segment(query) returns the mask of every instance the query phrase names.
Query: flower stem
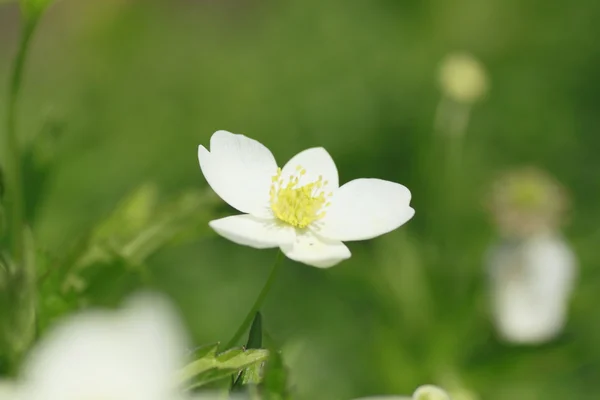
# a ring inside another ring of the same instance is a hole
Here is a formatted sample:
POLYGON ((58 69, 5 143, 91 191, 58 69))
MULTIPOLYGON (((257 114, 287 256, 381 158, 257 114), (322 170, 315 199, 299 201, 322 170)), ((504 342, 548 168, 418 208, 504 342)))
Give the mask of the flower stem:
POLYGON ((242 336, 248 329, 252 322, 256 314, 260 309, 277 275, 281 262, 282 254, 281 250, 278 250, 274 263, 268 278, 257 298, 254 304, 234 335, 228 343, 227 342, 226 348, 230 348, 235 345, 242 336))
POLYGON ((40 14, 26 16, 24 13, 22 21, 21 35, 16 55, 10 72, 7 102, 5 131, 0 133, 0 154, 6 185, 6 203, 9 231, 9 241, 11 261, 15 268, 11 273, 9 285, 10 291, 8 299, 13 308, 4 322, 8 323, 8 331, 4 333, 7 339, 7 370, 13 373, 21 355, 29 348, 35 334, 35 302, 36 298, 35 277, 35 270, 31 240, 26 231, 25 210, 21 153, 17 132, 17 125, 18 103, 22 85, 24 71, 31 42, 40 14))
POLYGON ((22 85, 22 78, 29 47, 38 19, 25 19, 22 31, 17 54, 13 66, 10 78, 7 102, 7 112, 6 129, 1 147, 4 148, 3 158, 6 177, 9 225, 11 230, 11 253, 16 266, 21 265, 23 260, 24 238, 24 227, 25 223, 24 210, 23 180, 21 166, 21 160, 16 125, 18 100, 22 85))

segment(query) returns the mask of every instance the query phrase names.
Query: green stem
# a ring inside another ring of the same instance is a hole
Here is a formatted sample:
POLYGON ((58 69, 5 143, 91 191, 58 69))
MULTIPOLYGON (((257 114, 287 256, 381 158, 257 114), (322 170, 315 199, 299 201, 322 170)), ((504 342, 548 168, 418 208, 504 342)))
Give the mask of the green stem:
POLYGON ((230 341, 227 343, 226 348, 228 349, 235 345, 242 336, 249 328, 256 314, 260 309, 277 275, 281 261, 282 252, 278 250, 272 269, 266 282, 246 317, 230 341))
POLYGON ((7 105, 7 120, 3 147, 6 151, 3 155, 6 175, 9 225, 11 230, 11 253, 16 265, 20 265, 23 259, 25 217, 24 216, 24 205, 23 182, 19 144, 16 126, 18 100, 22 85, 23 73, 32 36, 37 25, 37 17, 25 21, 23 26, 17 54, 13 66, 10 78, 7 105))

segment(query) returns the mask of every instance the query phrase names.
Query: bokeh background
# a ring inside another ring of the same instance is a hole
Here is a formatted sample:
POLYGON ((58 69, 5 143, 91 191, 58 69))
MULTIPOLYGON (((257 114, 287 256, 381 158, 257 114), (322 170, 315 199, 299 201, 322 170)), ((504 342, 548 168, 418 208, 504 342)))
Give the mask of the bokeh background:
MULTIPOLYGON (((42 329, 69 310, 94 305, 115 305, 138 288, 149 287, 167 294, 177 303, 196 345, 229 339, 265 281, 276 253, 238 246, 218 237, 206 227, 209 220, 233 212, 211 193, 198 167, 196 148, 219 129, 245 134, 267 144, 281 164, 307 146, 324 146, 336 160, 342 183, 358 177, 377 177, 402 183, 411 188, 416 217, 399 230, 369 242, 351 243, 352 259, 325 271, 287 261, 262 311, 269 336, 283 348, 293 390, 300 399, 333 400, 372 394, 410 393, 421 383, 433 383, 486 400, 597 399, 600 392, 600 228, 600 135, 600 46, 597 39, 600 2, 593 0, 550 4, 540 0, 371 1, 317 0, 292 1, 256 0, 62 0, 50 7, 37 32, 28 66, 19 117, 19 133, 24 147, 29 218, 33 223, 44 287, 42 329), (560 338, 542 346, 512 346, 499 340, 490 322, 483 257, 497 235, 484 206, 485 195, 498 173, 519 166, 535 166, 551 173, 570 191, 572 207, 565 233, 581 264, 568 324, 560 338), (484 99, 475 105, 457 157, 454 141, 433 128, 441 94, 437 77, 442 58, 456 50, 476 54, 488 72, 489 89, 484 99)), ((4 94, 18 38, 18 7, 12 3, 0 5, 0 88, 4 94)))

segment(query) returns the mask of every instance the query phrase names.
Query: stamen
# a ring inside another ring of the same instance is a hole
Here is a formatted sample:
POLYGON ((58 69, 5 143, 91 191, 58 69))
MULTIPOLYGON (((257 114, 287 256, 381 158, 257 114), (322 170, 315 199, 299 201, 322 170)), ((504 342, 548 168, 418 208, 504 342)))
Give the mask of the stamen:
MULTIPOLYGON (((277 173, 272 179, 272 184, 270 190, 270 203, 272 211, 278 219, 298 228, 304 228, 325 216, 324 208, 329 206, 329 202, 326 201, 326 195, 322 190, 323 186, 327 186, 328 181, 323 181, 321 174, 316 181, 300 187, 298 187, 300 180, 307 172, 302 166, 296 166, 296 174, 290 176, 286 185, 283 185, 283 179, 281 176, 281 169, 278 169, 277 173)), ((330 198, 332 193, 327 194, 330 198)))

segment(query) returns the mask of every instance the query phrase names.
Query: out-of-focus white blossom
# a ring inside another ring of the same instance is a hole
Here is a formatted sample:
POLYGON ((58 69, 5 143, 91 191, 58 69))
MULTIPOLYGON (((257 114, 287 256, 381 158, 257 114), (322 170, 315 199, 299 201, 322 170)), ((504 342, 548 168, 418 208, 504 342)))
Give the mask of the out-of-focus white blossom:
POLYGON ((485 69, 481 63, 472 55, 468 53, 454 53, 447 56, 441 63, 439 74, 440 85, 442 90, 447 97, 459 103, 473 103, 480 99, 486 94, 489 84, 485 69))
POLYGON ((423 385, 417 389, 413 395, 413 400, 450 400, 450 396, 446 392, 440 388, 436 386, 430 385, 423 385))
POLYGON ((220 235, 236 243, 261 249, 278 247, 290 259, 320 268, 328 268, 352 256, 343 241, 367 240, 389 232, 401 226, 413 217, 414 209, 410 207, 411 192, 401 184, 378 179, 357 179, 340 186, 337 168, 329 153, 323 148, 310 148, 299 153, 286 163, 283 168, 279 168, 270 150, 257 141, 242 135, 218 130, 211 136, 210 151, 202 145, 198 147, 198 156, 201 169, 209 185, 224 201, 244 214, 232 216, 211 221, 210 226, 220 235))
POLYGON ((362 398, 354 399, 355 400, 413 400, 413 397, 407 396, 386 395, 381 396, 363 397, 362 398))
POLYGON ((18 393, 16 384, 12 382, 6 381, 0 381, 0 400, 18 400, 19 398, 17 397, 18 393))
POLYGON ((565 189, 548 175, 539 169, 527 168, 505 174, 494 185, 489 205, 501 237, 488 253, 487 266, 489 273, 493 317, 499 335, 508 342, 524 344, 535 344, 549 341, 560 333, 567 317, 568 304, 573 287, 577 268, 576 257, 559 232, 568 202, 565 189))
POLYGON ((227 392, 206 392, 204 393, 199 393, 194 395, 188 400, 254 400, 246 394, 231 394, 227 392))
POLYGON ((412 396, 384 395, 380 396, 364 397, 356 400, 451 400, 449 395, 445 391, 438 387, 433 385, 425 385, 418 387, 412 396))
POLYGON ((504 241, 492 248, 488 258, 494 321, 500 336, 509 342, 525 344, 534 344, 546 342, 559 334, 564 326, 567 315, 569 298, 571 294, 576 273, 576 261, 573 253, 561 236, 549 233, 544 233, 525 239, 504 241))
POLYGON ((90 311, 68 318, 53 329, 31 353, 26 360, 19 384, 19 400, 83 400, 94 399, 127 400, 175 400, 183 398, 175 378, 176 371, 184 365, 183 355, 187 344, 179 322, 170 306, 161 299, 150 295, 141 295, 131 300, 122 311, 90 311))

